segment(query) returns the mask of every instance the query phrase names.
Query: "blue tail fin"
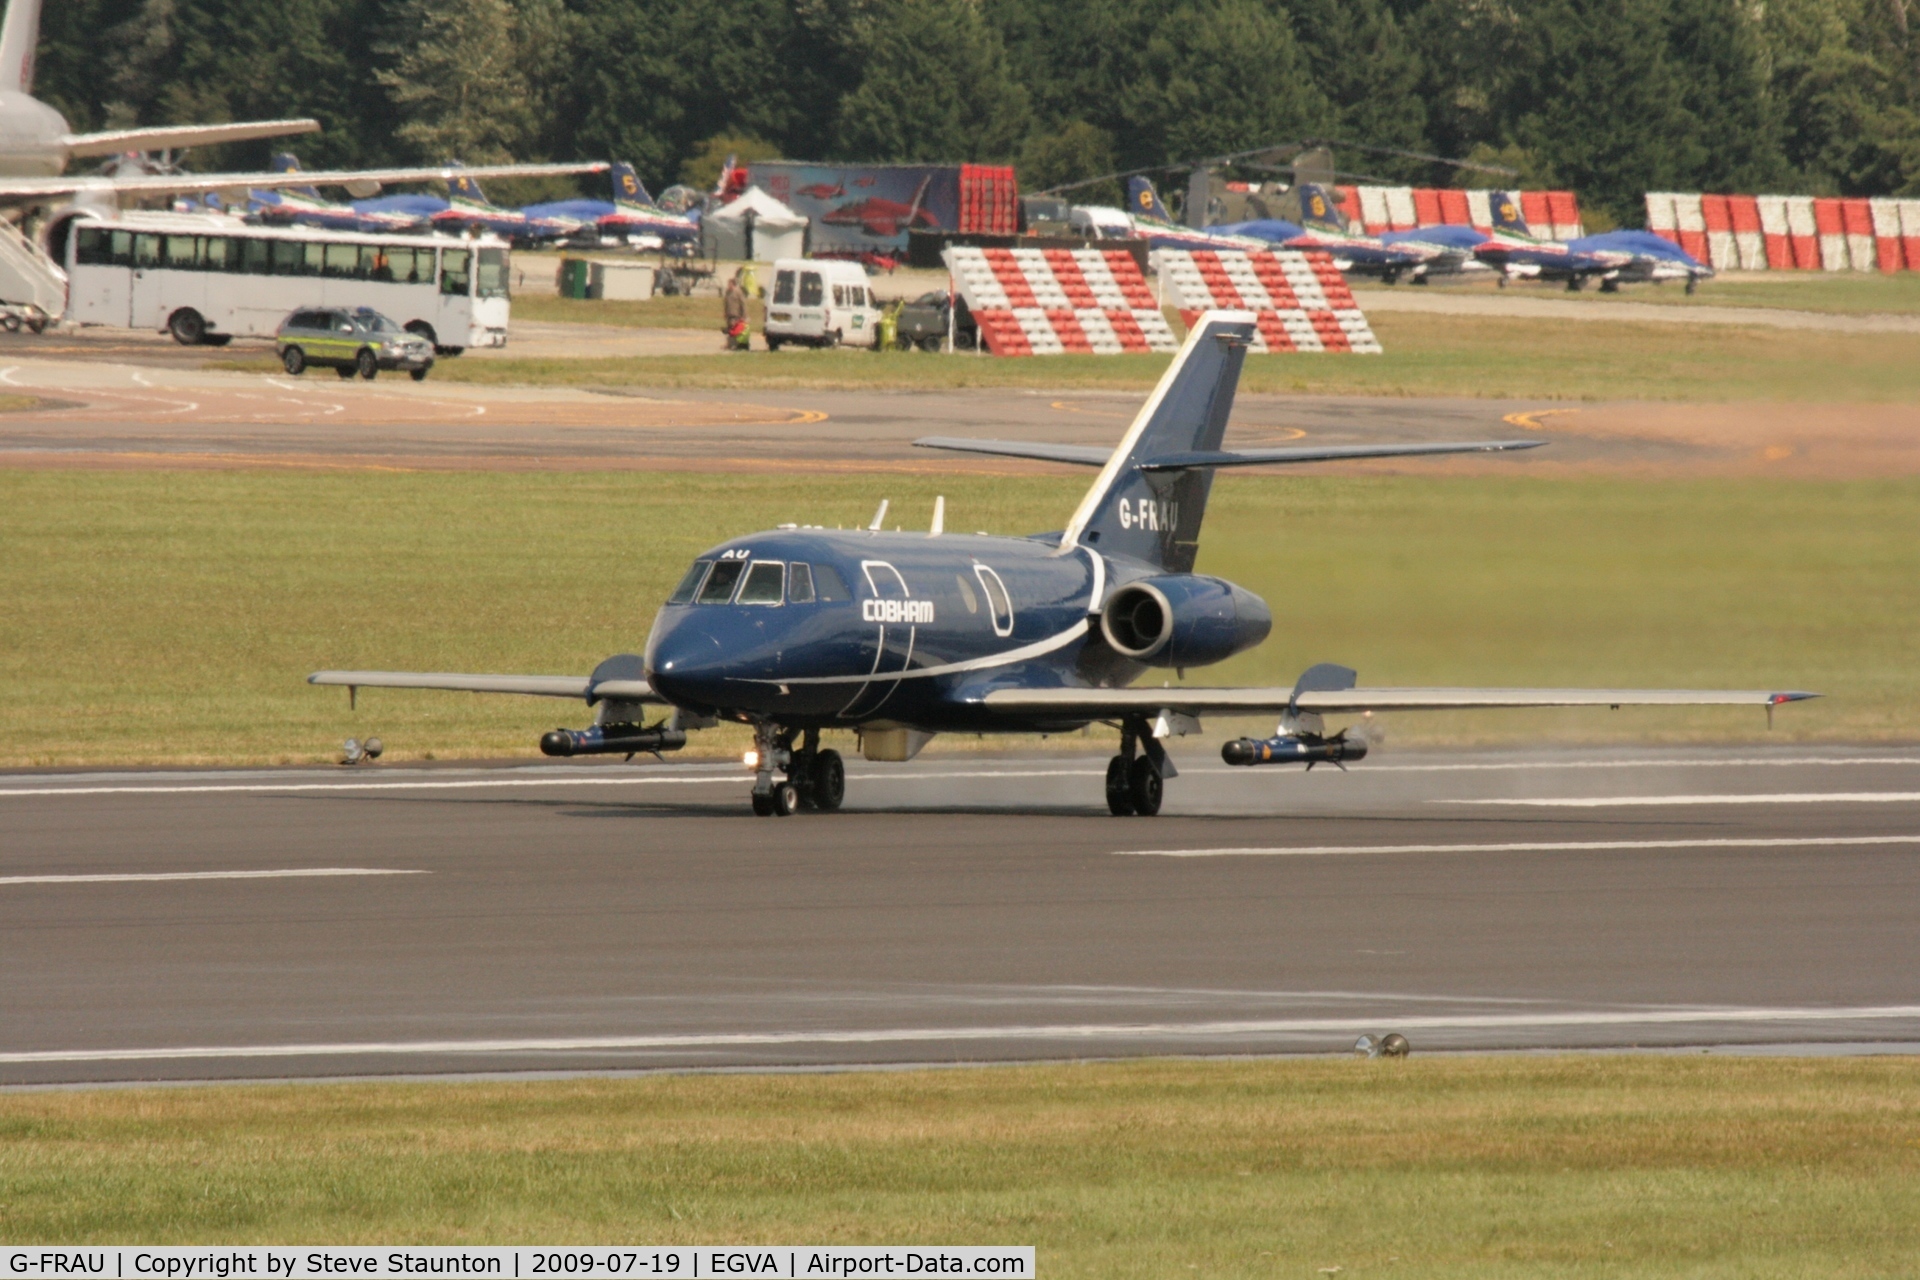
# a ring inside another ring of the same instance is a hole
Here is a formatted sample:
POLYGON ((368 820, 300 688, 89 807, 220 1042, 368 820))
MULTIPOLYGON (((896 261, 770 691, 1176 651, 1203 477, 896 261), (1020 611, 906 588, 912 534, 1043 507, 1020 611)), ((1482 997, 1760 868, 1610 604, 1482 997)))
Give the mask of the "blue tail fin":
POLYGON ((615 162, 611 168, 614 202, 618 206, 628 205, 651 207, 655 202, 639 179, 633 166, 625 162, 615 162))
POLYGON ((1493 190, 1488 196, 1493 229, 1531 238, 1531 231, 1521 210, 1517 194, 1493 190))
MULTIPOLYGON (((270 171, 277 174, 301 172, 301 166, 296 155, 290 151, 273 154, 270 161, 270 171)), ((310 185, 293 189, 296 193, 306 198, 318 201, 322 199, 317 189, 310 185)))
POLYGON ((1152 181, 1144 176, 1136 176, 1128 180, 1129 211, 1135 215, 1156 219, 1170 223, 1174 220, 1164 205, 1152 181))
POLYGON ((1320 184, 1303 183, 1300 187, 1301 223, 1308 229, 1345 233, 1346 228, 1333 193, 1320 184))
POLYGON ((449 195, 456 200, 463 200, 485 207, 491 207, 490 203, 484 195, 476 179, 460 174, 456 174, 448 178, 449 195))
POLYGON ((1074 514, 1061 540, 1063 549, 1084 543, 1107 555, 1124 555, 1173 572, 1190 572, 1214 473, 1210 466, 1178 466, 1147 469, 1156 459, 1174 460, 1179 455, 1220 449, 1246 351, 1255 331, 1255 318, 1248 312, 1216 311, 1203 315, 1074 514))

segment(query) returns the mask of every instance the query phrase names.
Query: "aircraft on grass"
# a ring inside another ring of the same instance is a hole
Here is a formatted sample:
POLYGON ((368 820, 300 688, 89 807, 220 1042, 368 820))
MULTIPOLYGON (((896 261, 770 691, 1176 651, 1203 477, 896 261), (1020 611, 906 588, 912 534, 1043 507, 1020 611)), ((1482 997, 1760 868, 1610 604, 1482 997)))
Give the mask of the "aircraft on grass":
POLYGON ((432 225, 441 230, 485 231, 521 243, 557 240, 574 236, 593 224, 593 220, 562 215, 538 213, 535 206, 522 209, 507 209, 494 205, 485 197, 474 174, 462 171, 463 167, 456 163, 447 182, 449 194, 448 206, 431 217, 432 225))
POLYGON ((1218 250, 1249 252, 1273 249, 1272 241, 1253 235, 1238 235, 1219 230, 1186 227, 1176 222, 1163 203, 1152 181, 1144 176, 1134 176, 1128 180, 1128 203, 1135 234, 1148 240, 1151 248, 1218 250))
POLYGON ((1303 233, 1285 242, 1287 248, 1328 251, 1347 274, 1376 277, 1391 285, 1403 277, 1424 279, 1430 275, 1455 273, 1473 261, 1471 251, 1434 242, 1415 240, 1390 241, 1350 230, 1343 221, 1331 192, 1317 183, 1300 183, 1297 190, 1303 233))
POLYGON ((1236 584, 1192 571, 1214 471, 1221 467, 1533 448, 1538 440, 1227 449, 1221 447, 1244 357, 1258 329, 1252 312, 1205 313, 1116 448, 933 437, 915 442, 926 447, 1098 466, 1099 474, 1062 531, 1023 538, 946 534, 942 499, 927 533, 883 532, 886 503, 864 531, 790 525, 737 537, 700 554, 655 617, 643 655, 617 654, 583 677, 327 670, 307 677, 316 685, 464 690, 581 699, 599 710, 591 728, 552 730, 540 742, 547 755, 654 752, 683 747, 688 731, 728 720, 754 727, 752 809, 762 815, 841 807, 846 779, 840 754, 819 744, 823 729, 854 729, 869 760, 907 761, 937 732, 1058 734, 1099 722, 1116 729, 1120 748, 1107 767, 1106 798, 1112 814, 1156 814, 1174 768, 1163 739, 1199 731, 1205 714, 1280 713, 1273 739, 1229 741, 1222 755, 1231 764, 1357 761, 1367 752, 1364 739, 1326 730, 1324 717, 1383 710, 1561 706, 1752 704, 1769 708, 1814 695, 1795 692, 1584 689, 1361 688, 1348 668, 1317 665, 1290 688, 1129 687, 1146 674, 1209 665, 1262 643, 1273 624, 1267 603, 1236 584), (658 723, 645 723, 648 706, 670 709, 658 723))
POLYGON ((1695 292, 1700 280, 1714 276, 1713 268, 1697 261, 1678 246, 1645 232, 1612 232, 1559 243, 1534 237, 1512 193, 1494 192, 1489 201, 1494 228, 1475 251, 1475 257, 1509 276, 1565 281, 1569 291, 1580 291, 1589 279, 1599 279, 1601 292, 1616 292, 1620 284, 1684 279, 1687 293, 1695 292))

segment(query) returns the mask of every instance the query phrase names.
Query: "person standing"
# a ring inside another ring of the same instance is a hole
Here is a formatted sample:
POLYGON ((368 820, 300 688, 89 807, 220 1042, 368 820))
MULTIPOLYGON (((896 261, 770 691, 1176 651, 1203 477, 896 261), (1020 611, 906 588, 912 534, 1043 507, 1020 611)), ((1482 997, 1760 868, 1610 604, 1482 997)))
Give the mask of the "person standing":
POLYGON ((728 281, 723 298, 723 310, 726 350, 749 350, 749 334, 747 322, 747 299, 742 283, 740 271, 736 271, 728 281))

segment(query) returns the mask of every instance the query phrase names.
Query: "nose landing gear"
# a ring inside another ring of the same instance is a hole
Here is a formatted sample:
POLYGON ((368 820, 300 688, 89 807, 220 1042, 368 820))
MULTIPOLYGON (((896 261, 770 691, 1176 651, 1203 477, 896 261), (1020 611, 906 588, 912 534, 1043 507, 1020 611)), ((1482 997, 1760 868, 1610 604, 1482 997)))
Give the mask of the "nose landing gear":
POLYGON ((842 806, 845 789, 845 765, 838 751, 819 748, 819 729, 809 728, 800 733, 800 747, 794 745, 795 731, 764 722, 756 727, 755 744, 756 778, 750 801, 756 816, 787 816, 802 810, 835 811, 842 806), (775 781, 775 769, 784 772, 784 780, 775 781))

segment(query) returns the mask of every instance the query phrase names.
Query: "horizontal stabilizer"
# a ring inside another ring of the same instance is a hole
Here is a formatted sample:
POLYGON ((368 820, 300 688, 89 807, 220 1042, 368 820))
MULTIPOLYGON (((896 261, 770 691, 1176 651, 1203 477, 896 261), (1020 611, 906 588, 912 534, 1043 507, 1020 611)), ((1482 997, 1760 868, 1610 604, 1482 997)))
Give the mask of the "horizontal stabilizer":
POLYGON ((1055 713, 1096 718, 1150 715, 1164 709, 1192 714, 1282 712, 1291 706, 1299 711, 1325 713, 1374 711, 1565 707, 1748 705, 1770 707, 1820 696, 1797 691, 1439 688, 1353 688, 1342 690, 1295 690, 1289 687, 1245 688, 1110 688, 999 689, 985 694, 984 705, 990 710, 1015 714, 1055 713))
POLYGON ((83 157, 114 155, 132 151, 168 150, 319 132, 322 126, 316 119, 298 118, 201 125, 147 127, 68 135, 60 140, 71 157, 83 157))
MULTIPOLYGON (((1146 456, 1135 465, 1142 471, 1175 471, 1217 467, 1297 464, 1341 460, 1521 450, 1544 446, 1545 440, 1525 439, 1499 441, 1313 446, 1232 450, 1195 450, 1146 456)), ((924 437, 914 441, 915 446, 1091 466, 1104 466, 1112 456, 1112 449, 1094 446, 947 437, 924 437)))
POLYGON ((311 685, 445 690, 586 699, 590 690, 595 698, 664 704, 665 700, 653 692, 647 681, 639 678, 594 681, 591 676, 559 676, 380 671, 316 671, 307 678, 311 685))

